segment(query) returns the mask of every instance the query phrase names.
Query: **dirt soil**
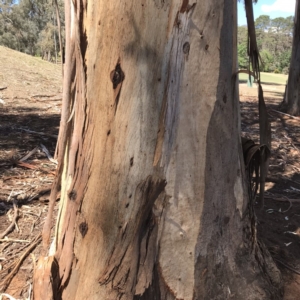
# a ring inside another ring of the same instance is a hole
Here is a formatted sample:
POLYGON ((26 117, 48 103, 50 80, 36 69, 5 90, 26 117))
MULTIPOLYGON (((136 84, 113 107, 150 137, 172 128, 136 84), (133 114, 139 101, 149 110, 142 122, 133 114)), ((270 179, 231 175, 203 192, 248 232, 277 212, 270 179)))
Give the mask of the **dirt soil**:
MULTIPOLYGON (((278 85, 269 85, 265 84, 263 87, 266 103, 271 124, 272 140, 272 150, 269 171, 266 186, 265 200, 263 210, 257 202, 256 210, 258 226, 258 236, 266 245, 279 269, 281 270, 285 287, 284 300, 293 300, 300 299, 300 159, 300 130, 299 126, 300 118, 293 117, 283 114, 279 110, 279 106, 282 100, 284 90, 284 86, 278 85)), ((251 89, 245 84, 240 84, 240 90, 242 129, 243 136, 250 138, 259 144, 258 110, 257 97, 257 88, 255 84, 251 89)))
MULTIPOLYGON (((0 198, 0 288, 7 294, 17 299, 31 299, 33 267, 40 253, 40 235, 47 211, 49 193, 56 169, 56 164, 53 158, 59 126, 61 105, 61 66, 52 64, 41 60, 0 46, 0 198), (4 234, 9 226, 14 226, 9 234, 4 234), (28 158, 24 157, 27 154, 32 154, 28 158)), ((4 294, 3 299, 9 298, 4 294)))
MULTIPOLYGON (((33 269, 41 250, 40 235, 47 211, 50 188, 55 174, 56 164, 53 159, 58 131, 61 105, 61 67, 0 46, 0 192, 0 287, 8 296, 3 295, 3 300, 12 296, 17 299, 32 299, 32 281, 33 269), (9 226, 14 226, 10 233, 4 234, 9 226)), ((285 287, 284 299, 300 299, 300 164, 299 160, 300 146, 299 118, 293 118, 278 111, 285 87, 278 85, 263 85, 269 115, 272 127, 272 154, 266 190, 265 204, 262 211, 257 204, 258 237, 266 244, 283 276, 285 287)), ((257 89, 255 85, 251 88, 244 84, 240 84, 240 93, 243 135, 258 142, 258 120, 257 89)))

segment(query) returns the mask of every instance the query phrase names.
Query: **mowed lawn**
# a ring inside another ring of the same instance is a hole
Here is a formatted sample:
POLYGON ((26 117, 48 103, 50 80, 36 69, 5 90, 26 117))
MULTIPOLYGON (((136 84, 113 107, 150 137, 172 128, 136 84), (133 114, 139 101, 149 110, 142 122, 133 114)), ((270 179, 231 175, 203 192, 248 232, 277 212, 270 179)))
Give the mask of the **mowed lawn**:
MULTIPOLYGON (((281 74, 267 73, 261 72, 261 83, 264 84, 271 84, 269 83, 281 85, 286 85, 288 77, 288 75, 281 74)), ((242 83, 246 83, 249 77, 249 75, 242 73, 240 74, 239 75, 239 82, 242 83)))

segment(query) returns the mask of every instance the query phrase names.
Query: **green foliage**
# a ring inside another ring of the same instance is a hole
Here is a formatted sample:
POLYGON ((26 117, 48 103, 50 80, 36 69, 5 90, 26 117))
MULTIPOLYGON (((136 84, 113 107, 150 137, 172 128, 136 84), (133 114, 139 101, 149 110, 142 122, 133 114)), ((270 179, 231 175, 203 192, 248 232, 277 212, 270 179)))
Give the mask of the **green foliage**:
MULTIPOLYGON (((293 33, 294 19, 292 16, 285 18, 280 17, 278 18, 272 19, 267 15, 260 15, 255 21, 258 48, 262 59, 262 63, 260 67, 261 71, 266 72, 282 73, 286 74, 288 71, 290 62, 292 45, 293 33)), ((245 57, 245 49, 247 49, 247 26, 238 26, 238 59, 240 68, 245 68, 245 61, 249 61, 245 57)))
MULTIPOLYGON (((54 56, 56 50, 58 51, 59 47, 58 40, 58 31, 55 10, 52 1, 42 0, 21 0, 17 2, 13 2, 16 0, 0 0, 0 45, 2 45, 32 55, 39 55, 43 57, 47 57, 48 60, 54 56)), ((64 26, 64 9, 63 0, 59 0, 60 16, 62 23, 63 28, 64 26)))
POLYGON ((268 30, 269 26, 270 28, 271 21, 270 17, 267 15, 262 15, 260 16, 255 20, 256 30, 262 30, 263 32, 267 30, 268 30))
POLYGON ((266 72, 270 72, 272 71, 272 67, 274 63, 274 59, 272 55, 268 50, 265 49, 260 52, 260 53, 262 61, 261 71, 266 72))
POLYGON ((245 44, 239 44, 238 47, 238 58, 239 68, 242 69, 247 69, 249 61, 248 55, 247 52, 247 45, 245 44))

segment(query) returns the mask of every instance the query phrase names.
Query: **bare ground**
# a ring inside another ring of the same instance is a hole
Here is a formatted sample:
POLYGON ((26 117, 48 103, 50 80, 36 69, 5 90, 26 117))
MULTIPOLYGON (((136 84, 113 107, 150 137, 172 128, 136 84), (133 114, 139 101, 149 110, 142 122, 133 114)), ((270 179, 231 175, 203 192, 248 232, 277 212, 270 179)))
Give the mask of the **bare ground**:
MULTIPOLYGON (((281 113, 278 109, 279 104, 281 103, 284 91, 284 86, 276 85, 263 85, 264 93, 271 125, 272 137, 272 151, 266 190, 264 207, 260 210, 260 206, 257 202, 256 212, 258 220, 258 235, 260 239, 264 241, 278 267, 282 272, 285 287, 284 300, 294 300, 299 299, 300 289, 300 175, 300 163, 299 159, 300 155, 300 133, 299 124, 300 118, 293 117, 281 113)), ((251 138, 258 143, 259 136, 258 117, 257 89, 254 85, 252 89, 245 84, 240 84, 240 92, 242 123, 242 131, 244 136, 251 138)))
MULTIPOLYGON (((5 293, 19 299, 31 299, 33 269, 40 252, 40 235, 47 211, 49 192, 56 166, 46 150, 53 156, 55 149, 59 123, 61 103, 61 67, 0 46, 0 191, 0 287, 5 288, 5 293), (1 236, 11 224, 16 224, 10 233, 1 236), (32 154, 26 159, 26 154, 32 154)), ((264 207, 261 211, 257 204, 258 234, 270 250, 275 262, 282 272, 285 285, 285 300, 299 299, 300 289, 300 166, 299 162, 300 146, 299 118, 293 118, 277 111, 282 98, 284 87, 279 85, 263 85, 265 96, 272 125, 272 155, 264 207)), ((248 88, 245 84, 240 84, 240 92, 243 135, 258 142, 257 88, 248 88)))
POLYGON ((61 99, 61 67, 0 46, 0 188, 0 287, 8 294, 18 299, 30 299, 29 295, 32 288, 32 280, 33 268, 40 251, 40 233, 47 211, 49 191, 53 180, 56 164, 50 157, 54 155, 60 117, 61 99), (10 226, 14 226, 9 234, 3 234, 10 226), (27 153, 32 155, 28 158, 24 157, 27 153))

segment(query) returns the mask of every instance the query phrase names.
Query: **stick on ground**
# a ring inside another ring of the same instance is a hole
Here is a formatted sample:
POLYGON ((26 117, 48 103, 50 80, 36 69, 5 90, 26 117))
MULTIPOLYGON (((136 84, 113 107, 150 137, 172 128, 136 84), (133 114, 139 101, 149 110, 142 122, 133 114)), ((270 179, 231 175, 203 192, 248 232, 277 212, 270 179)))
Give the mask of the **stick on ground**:
POLYGON ((13 201, 14 211, 14 217, 11 223, 7 229, 2 233, 0 235, 0 239, 2 239, 14 229, 18 218, 18 208, 15 201, 13 201))

